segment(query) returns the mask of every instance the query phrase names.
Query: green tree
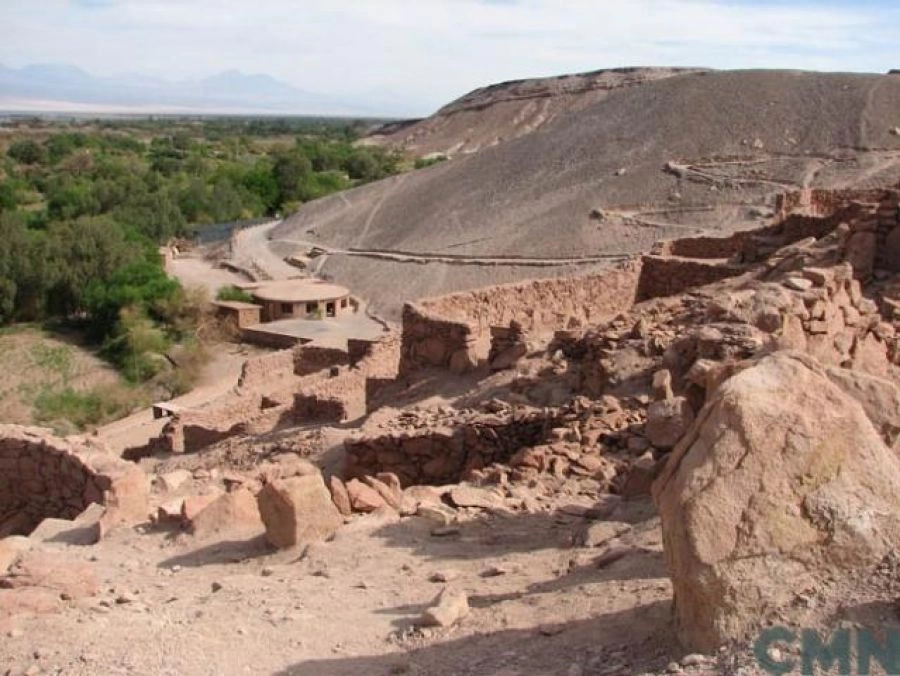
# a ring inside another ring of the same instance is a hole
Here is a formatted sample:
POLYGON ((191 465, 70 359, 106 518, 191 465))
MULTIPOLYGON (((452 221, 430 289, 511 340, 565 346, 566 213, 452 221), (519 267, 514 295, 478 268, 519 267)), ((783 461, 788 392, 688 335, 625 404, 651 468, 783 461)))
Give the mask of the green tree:
POLYGON ((310 160, 298 149, 279 151, 275 156, 273 170, 274 177, 279 189, 279 203, 303 198, 300 195, 303 183, 313 170, 310 160))
POLYGON ((29 165, 42 163, 46 160, 46 155, 42 146, 32 139, 24 139, 12 143, 7 150, 7 155, 18 162, 29 165))

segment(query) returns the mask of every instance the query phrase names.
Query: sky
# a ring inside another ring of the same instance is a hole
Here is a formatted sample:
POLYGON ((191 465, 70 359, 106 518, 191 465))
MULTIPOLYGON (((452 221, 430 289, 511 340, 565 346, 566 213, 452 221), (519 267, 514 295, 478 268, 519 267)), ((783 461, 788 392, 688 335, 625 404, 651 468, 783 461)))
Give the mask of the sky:
POLYGON ((234 69, 249 73, 266 73, 297 88, 357 102, 374 102, 395 114, 424 115, 472 89, 500 81, 633 65, 702 66, 718 68, 776 68, 876 72, 900 67, 900 2, 893 0, 413 0, 0 0, 0 64, 13 68, 36 63, 69 63, 101 77, 136 72, 180 81, 234 69))

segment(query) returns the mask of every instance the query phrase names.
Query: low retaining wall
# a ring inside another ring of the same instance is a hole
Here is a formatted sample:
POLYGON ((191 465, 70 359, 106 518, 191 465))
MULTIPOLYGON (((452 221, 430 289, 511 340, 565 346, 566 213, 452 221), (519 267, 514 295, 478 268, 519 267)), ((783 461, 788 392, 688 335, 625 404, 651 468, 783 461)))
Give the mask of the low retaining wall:
POLYGON ((524 415, 486 415, 467 423, 448 427, 432 428, 420 433, 403 433, 345 441, 346 456, 344 474, 347 479, 358 478, 383 472, 395 472, 403 486, 426 484, 437 485, 458 482, 470 471, 486 467, 493 463, 506 463, 520 448, 536 446, 547 438, 550 429, 558 425, 559 420, 540 411, 531 411, 524 415))
POLYGON ((535 280, 452 294, 405 305, 403 311, 403 327, 400 373, 408 373, 423 367, 446 367, 455 372, 464 372, 488 357, 490 346, 490 327, 507 326, 511 320, 517 321, 527 333, 541 333, 587 325, 631 308, 636 296, 641 265, 640 259, 633 259, 618 267, 595 275, 567 278, 535 280))
POLYGON ((644 256, 641 275, 635 298, 635 303, 655 298, 675 295, 693 287, 698 287, 741 274, 745 268, 733 265, 714 264, 696 260, 650 256, 644 256))
POLYGON ((148 510, 148 488, 146 476, 137 466, 80 441, 57 438, 44 429, 0 424, 0 538, 13 534, 28 534, 45 518, 73 519, 92 503, 106 504, 113 520, 135 522, 146 517, 148 510))

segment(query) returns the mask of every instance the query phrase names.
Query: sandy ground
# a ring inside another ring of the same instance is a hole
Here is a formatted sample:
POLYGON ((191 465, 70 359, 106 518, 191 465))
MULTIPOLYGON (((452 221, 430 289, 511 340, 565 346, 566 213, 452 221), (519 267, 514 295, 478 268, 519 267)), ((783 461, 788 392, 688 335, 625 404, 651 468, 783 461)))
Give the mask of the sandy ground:
POLYGON ((433 524, 418 517, 384 519, 374 515, 358 517, 332 540, 297 551, 274 552, 252 534, 227 542, 201 543, 189 536, 138 528, 119 531, 95 547, 48 546, 84 562, 102 582, 99 596, 67 604, 62 614, 22 621, 0 644, 0 661, 16 671, 38 667, 41 673, 88 674, 293 674, 315 676, 402 674, 504 674, 620 674, 665 669, 673 649, 669 624, 670 585, 663 566, 658 524, 645 501, 621 506, 614 518, 633 524, 633 531, 620 539, 628 555, 601 568, 596 564, 600 550, 573 545, 589 521, 558 510, 537 514, 478 516, 461 524, 458 532, 441 538, 431 534, 433 524), (450 629, 417 629, 417 619, 446 584, 428 581, 439 570, 458 577, 450 584, 467 592, 472 612, 450 629))
POLYGON ((186 287, 201 287, 207 290, 210 298, 214 298, 219 288, 247 282, 245 277, 222 268, 215 267, 212 263, 199 256, 184 254, 175 258, 170 264, 169 273, 176 278, 186 287))

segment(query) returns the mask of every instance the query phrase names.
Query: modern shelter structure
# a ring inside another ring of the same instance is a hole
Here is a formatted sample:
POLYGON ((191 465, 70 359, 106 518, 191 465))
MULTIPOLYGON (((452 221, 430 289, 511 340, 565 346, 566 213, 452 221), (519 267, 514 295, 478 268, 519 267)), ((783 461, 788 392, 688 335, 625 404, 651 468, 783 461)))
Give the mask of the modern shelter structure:
POLYGON ((353 311, 349 290, 344 287, 318 280, 306 278, 273 281, 261 283, 248 290, 255 302, 262 306, 261 318, 264 323, 285 319, 322 319, 333 318, 345 313, 353 311))

